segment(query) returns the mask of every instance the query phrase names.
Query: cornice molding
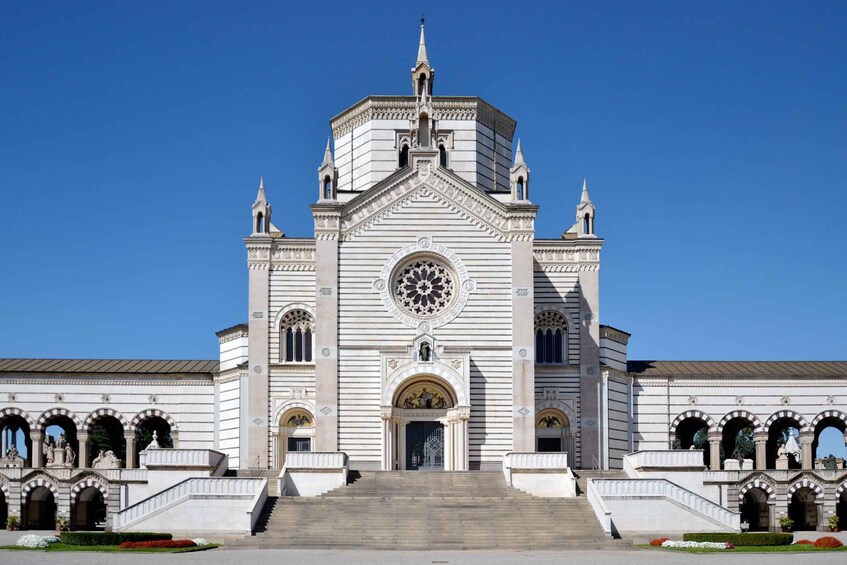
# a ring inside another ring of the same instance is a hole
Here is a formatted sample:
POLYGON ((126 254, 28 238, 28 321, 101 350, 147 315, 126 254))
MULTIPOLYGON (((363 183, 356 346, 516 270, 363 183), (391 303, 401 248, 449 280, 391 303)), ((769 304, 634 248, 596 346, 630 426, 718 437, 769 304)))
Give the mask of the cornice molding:
POLYGON ((278 240, 274 242, 271 251, 271 270, 308 271, 314 271, 316 258, 315 253, 315 239, 302 240, 278 240))
MULTIPOLYGON (((643 386, 700 387, 713 389, 717 383, 722 387, 794 387, 802 389, 812 387, 822 388, 827 387, 844 387, 844 380, 838 380, 828 379, 818 380, 813 377, 799 381, 796 376, 787 375, 781 379, 778 375, 769 375, 765 377, 752 376, 748 377, 732 377, 728 378, 723 376, 690 378, 680 379, 674 377, 656 378, 658 377, 640 378, 637 373, 626 373, 643 386)), ((781 395, 781 391, 771 393, 776 396, 781 395)), ((717 391, 713 394, 719 395, 721 391, 717 391)))
MULTIPOLYGON (((163 386, 212 386, 215 378, 211 375, 208 380, 161 380, 152 378, 143 380, 136 378, 121 379, 93 377, 88 379, 70 378, 66 379, 52 378, 45 378, 36 376, 24 378, 18 377, 9 378, 0 377, 0 381, 4 384, 43 385, 47 386, 54 385, 77 385, 100 386, 148 386, 152 384, 163 386)), ((17 392, 17 401, 21 401, 20 396, 25 393, 17 392)))
POLYGON ((599 271, 600 263, 600 251, 603 241, 599 240, 588 241, 572 240, 563 240, 559 242, 535 242, 533 249, 534 260, 537 270, 548 272, 564 272, 599 271))
MULTIPOLYGON (((372 120, 412 120, 416 118, 416 97, 393 96, 385 97, 371 96, 352 106, 331 120, 331 126, 334 139, 338 140, 342 136, 348 134, 354 129, 372 120)), ((434 97, 430 98, 433 110, 432 117, 436 120, 454 121, 461 120, 474 120, 503 136, 512 140, 517 122, 479 97, 434 97)))

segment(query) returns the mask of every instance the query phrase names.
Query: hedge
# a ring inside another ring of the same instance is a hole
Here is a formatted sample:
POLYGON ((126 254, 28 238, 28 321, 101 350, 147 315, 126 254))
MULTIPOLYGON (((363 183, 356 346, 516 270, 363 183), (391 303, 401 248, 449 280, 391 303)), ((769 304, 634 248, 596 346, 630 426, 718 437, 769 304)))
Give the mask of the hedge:
POLYGON ((62 543, 69 545, 89 546, 110 545, 119 545, 124 542, 138 542, 164 540, 171 540, 173 536, 168 533, 144 532, 126 532, 122 533, 110 532, 61 532, 60 537, 62 543))
POLYGON ((682 536, 684 541, 711 542, 718 542, 731 543, 737 547, 752 546, 769 546, 790 545, 793 540, 793 534, 789 533, 781 533, 763 532, 761 533, 686 533, 682 536))

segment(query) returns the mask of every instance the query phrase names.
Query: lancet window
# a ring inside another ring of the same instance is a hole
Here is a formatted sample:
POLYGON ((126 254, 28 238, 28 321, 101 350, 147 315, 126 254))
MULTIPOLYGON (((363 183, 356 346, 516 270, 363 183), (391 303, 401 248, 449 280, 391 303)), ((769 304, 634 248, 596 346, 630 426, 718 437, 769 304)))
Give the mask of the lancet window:
POLYGON ((551 364, 567 364, 567 321, 562 313, 554 311, 544 311, 537 315, 535 320, 536 342, 536 363, 551 364))
POLYGON ((314 320, 310 314, 304 310, 297 309, 284 314, 280 324, 280 362, 313 362, 314 335, 314 320))

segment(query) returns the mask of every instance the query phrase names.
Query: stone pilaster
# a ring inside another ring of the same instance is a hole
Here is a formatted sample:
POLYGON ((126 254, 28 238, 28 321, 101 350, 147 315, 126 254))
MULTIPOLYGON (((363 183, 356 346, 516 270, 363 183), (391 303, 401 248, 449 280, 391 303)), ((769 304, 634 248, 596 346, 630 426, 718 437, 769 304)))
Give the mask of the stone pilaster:
POLYGON ((755 468, 758 470, 763 470, 767 469, 766 454, 767 434, 763 433, 754 433, 755 453, 755 468))
POLYGON ((315 427, 315 451, 333 452, 338 450, 338 281, 339 241, 342 205, 334 202, 322 202, 312 206, 315 228, 316 297, 315 301, 316 321, 315 344, 315 398, 316 402, 315 427))
POLYGON ((77 467, 82 468, 86 468, 90 466, 89 459, 90 438, 88 432, 79 431, 77 436, 79 448, 79 452, 77 455, 77 467))
MULTIPOLYGON (((511 241, 513 343, 512 353, 513 395, 512 401, 513 419, 513 450, 520 452, 532 452, 536 451, 535 440, 535 368, 533 242, 531 237, 516 234, 511 241)), ((513 224, 523 220, 513 219, 513 224)))
POLYGON ((124 463, 125 468, 136 468, 137 464, 136 447, 135 434, 131 432, 124 433, 126 460, 124 463))
POLYGON ((814 469, 814 452, 812 448, 814 439, 814 431, 808 432, 800 432, 800 439, 802 452, 801 455, 802 459, 801 464, 802 469, 814 469))
POLYGON ((42 431, 38 430, 30 431, 31 446, 32 445, 31 463, 33 468, 43 467, 44 465, 43 443, 44 435, 42 431))
POLYGON ((581 468, 590 468, 596 463, 601 468, 605 466, 603 461, 604 437, 606 431, 602 429, 602 387, 599 357, 599 272, 595 270, 580 270, 579 275, 580 297, 580 412, 581 468))
POLYGON ((242 430, 246 430, 240 439, 240 468, 244 469, 252 467, 267 468, 268 463, 269 407, 269 302, 271 238, 266 236, 251 236, 245 240, 247 245, 249 274, 248 307, 248 374, 246 386, 246 397, 240 398, 242 430))
POLYGON ((708 436, 710 455, 710 470, 721 470, 720 449, 722 438, 721 434, 718 432, 710 432, 708 436))

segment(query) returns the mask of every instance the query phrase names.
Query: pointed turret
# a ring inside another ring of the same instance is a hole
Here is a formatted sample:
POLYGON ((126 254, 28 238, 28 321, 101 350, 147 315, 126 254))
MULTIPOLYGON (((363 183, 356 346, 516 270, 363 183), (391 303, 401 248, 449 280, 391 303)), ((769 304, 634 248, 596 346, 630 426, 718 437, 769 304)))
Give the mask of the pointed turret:
POLYGON ((260 181, 256 199, 252 205, 253 227, 252 235, 257 236, 266 236, 270 234, 271 222, 271 207, 267 200, 264 184, 263 177, 260 177, 260 181))
POLYGON ((590 198, 587 186, 587 179, 584 179, 580 201, 576 210, 576 222, 575 226, 578 237, 588 237, 595 238, 594 228, 595 208, 590 198))
POLYGON ((529 184, 530 170, 526 164, 522 150, 521 141, 519 138, 516 150, 514 164, 510 171, 510 181, 512 196, 512 201, 529 201, 529 184))
POLYGON ((323 160, 318 169, 319 187, 319 200, 335 200, 337 188, 337 170, 334 165, 331 147, 331 139, 328 137, 323 160))

